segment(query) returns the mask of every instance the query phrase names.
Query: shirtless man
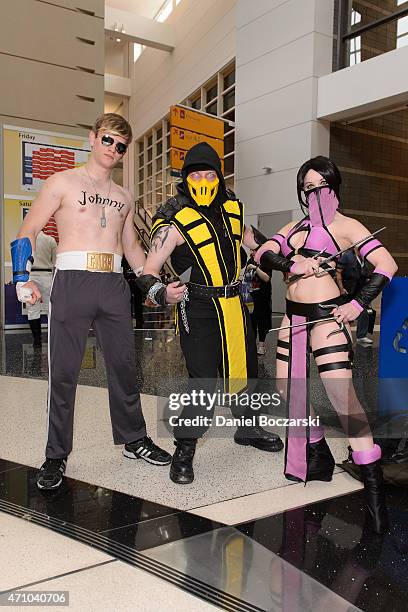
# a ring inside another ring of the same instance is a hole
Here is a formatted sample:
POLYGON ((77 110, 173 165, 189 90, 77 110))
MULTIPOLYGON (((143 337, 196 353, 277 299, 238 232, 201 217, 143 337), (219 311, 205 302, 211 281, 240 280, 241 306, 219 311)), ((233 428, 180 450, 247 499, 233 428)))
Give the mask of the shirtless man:
POLYGON ((38 473, 37 484, 40 489, 54 489, 60 486, 65 471, 67 458, 72 449, 74 406, 77 381, 90 327, 95 329, 103 349, 107 372, 110 410, 114 444, 126 444, 122 454, 129 458, 142 458, 151 464, 164 465, 170 464, 171 456, 155 445, 147 435, 137 386, 138 374, 131 320, 129 287, 121 272, 122 254, 139 275, 142 271, 145 259, 143 250, 137 242, 133 225, 134 203, 130 193, 112 181, 111 174, 114 168, 123 157, 132 138, 131 126, 119 115, 109 113, 97 118, 89 137, 92 153, 84 166, 55 174, 46 180, 23 223, 17 238, 12 244, 13 276, 19 300, 33 304, 42 299, 36 283, 28 280, 37 235, 50 217, 55 215, 59 236, 55 273, 50 299, 49 322, 49 379, 46 460, 38 473))

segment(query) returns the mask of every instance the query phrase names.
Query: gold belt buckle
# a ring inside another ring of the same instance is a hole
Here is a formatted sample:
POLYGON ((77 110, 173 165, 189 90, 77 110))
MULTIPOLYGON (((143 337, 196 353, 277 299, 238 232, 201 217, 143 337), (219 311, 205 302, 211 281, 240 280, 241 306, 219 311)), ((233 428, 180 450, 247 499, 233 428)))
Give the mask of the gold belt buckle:
POLYGON ((114 258, 113 254, 111 253, 87 252, 87 270, 90 271, 109 272, 113 272, 114 258))

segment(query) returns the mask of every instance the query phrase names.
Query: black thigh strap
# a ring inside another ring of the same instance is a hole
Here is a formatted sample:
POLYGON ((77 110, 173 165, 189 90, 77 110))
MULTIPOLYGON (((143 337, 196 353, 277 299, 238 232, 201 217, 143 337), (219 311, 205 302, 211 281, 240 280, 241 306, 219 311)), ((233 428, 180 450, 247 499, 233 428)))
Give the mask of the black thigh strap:
POLYGON ((341 361, 319 365, 318 368, 319 373, 321 373, 327 371, 342 369, 351 369, 351 365, 349 361, 348 360, 346 361, 341 361))
POLYGON ((289 342, 281 340, 278 340, 277 345, 277 346, 285 349, 289 349, 289 342))
POLYGON ((321 349, 316 349, 313 353, 314 357, 316 358, 323 355, 339 352, 342 352, 349 351, 349 345, 347 344, 342 344, 340 345, 332 346, 320 348, 321 349))
POLYGON ((276 355, 276 359, 283 360, 281 361, 289 362, 289 355, 287 355, 277 352, 276 355))
POLYGON ((347 341, 349 353, 349 356, 350 364, 353 365, 354 357, 354 353, 352 339, 348 330, 346 326, 344 326, 343 331, 347 341))

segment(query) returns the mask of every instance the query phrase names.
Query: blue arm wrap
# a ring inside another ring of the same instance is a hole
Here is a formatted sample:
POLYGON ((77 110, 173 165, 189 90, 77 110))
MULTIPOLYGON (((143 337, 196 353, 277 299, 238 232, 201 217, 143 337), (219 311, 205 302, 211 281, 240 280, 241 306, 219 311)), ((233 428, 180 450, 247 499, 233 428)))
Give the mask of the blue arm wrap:
POLYGON ((11 244, 11 250, 13 274, 13 283, 22 282, 27 282, 29 279, 29 274, 33 262, 32 249, 31 243, 29 238, 26 237, 14 240, 11 244))

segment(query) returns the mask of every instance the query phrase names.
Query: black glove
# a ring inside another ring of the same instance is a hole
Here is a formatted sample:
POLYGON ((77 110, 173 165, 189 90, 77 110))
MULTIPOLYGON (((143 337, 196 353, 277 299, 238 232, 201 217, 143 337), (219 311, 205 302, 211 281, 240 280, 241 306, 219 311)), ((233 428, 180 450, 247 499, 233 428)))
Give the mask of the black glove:
POLYGON ((277 254, 272 251, 267 251, 263 253, 260 259, 261 268, 268 272, 272 270, 278 270, 284 273, 290 272, 290 269, 294 262, 281 255, 277 254))
POLYGON ((389 281, 388 277, 378 272, 374 271, 371 275, 369 279, 364 285, 356 294, 353 299, 365 309, 369 307, 370 303, 378 296, 389 281))
POLYGON ((151 288, 158 283, 162 285, 154 295, 154 301, 158 304, 163 306, 167 306, 166 293, 166 286, 162 283, 161 283, 160 279, 152 275, 148 274, 144 275, 144 274, 137 278, 136 282, 142 293, 144 301, 147 297, 147 295, 151 288))

